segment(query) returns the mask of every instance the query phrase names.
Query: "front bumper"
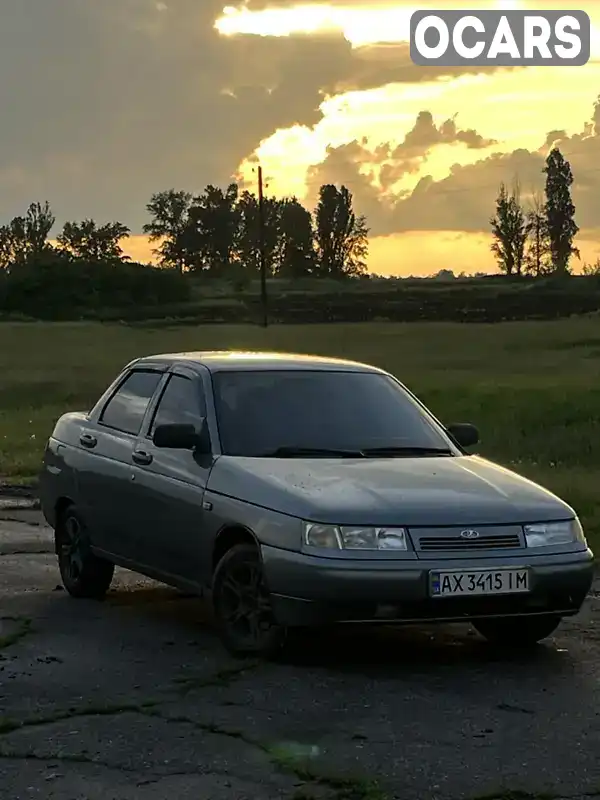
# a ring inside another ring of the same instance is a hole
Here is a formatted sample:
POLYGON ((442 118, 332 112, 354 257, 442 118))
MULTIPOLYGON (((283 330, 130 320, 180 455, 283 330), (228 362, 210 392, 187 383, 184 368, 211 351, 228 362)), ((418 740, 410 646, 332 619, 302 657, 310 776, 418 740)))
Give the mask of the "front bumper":
POLYGON ((468 561, 451 559, 424 561, 348 560, 317 557, 262 545, 262 553, 265 575, 272 597, 275 616, 283 624, 291 626, 307 626, 329 624, 337 622, 399 622, 468 620, 482 617, 553 613, 565 616, 576 614, 581 607, 592 585, 594 574, 594 558, 590 549, 559 555, 532 555, 528 553, 504 558, 484 558, 468 561), (502 567, 527 567, 530 571, 530 591, 523 594, 433 598, 429 597, 429 573, 433 570, 496 570, 502 567))

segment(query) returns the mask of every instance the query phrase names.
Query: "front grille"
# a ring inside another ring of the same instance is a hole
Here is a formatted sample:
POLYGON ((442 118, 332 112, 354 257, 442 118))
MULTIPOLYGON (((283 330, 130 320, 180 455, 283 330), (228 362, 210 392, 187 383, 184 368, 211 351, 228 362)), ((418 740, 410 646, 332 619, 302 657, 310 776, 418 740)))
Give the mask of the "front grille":
POLYGON ((505 549, 513 549, 521 547, 521 541, 518 534, 501 534, 497 535, 481 535, 477 538, 473 539, 462 538, 458 535, 454 536, 423 536, 418 539, 418 549, 423 552, 454 551, 465 552, 505 549))

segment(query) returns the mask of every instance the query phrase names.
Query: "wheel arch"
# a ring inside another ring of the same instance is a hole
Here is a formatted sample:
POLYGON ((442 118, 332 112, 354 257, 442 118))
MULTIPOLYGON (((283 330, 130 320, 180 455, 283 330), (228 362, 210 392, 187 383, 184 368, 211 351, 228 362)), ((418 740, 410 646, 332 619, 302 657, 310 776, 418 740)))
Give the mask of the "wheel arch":
POLYGON ((240 544, 247 544, 254 545, 260 554, 260 544, 256 536, 252 530, 240 524, 225 524, 219 531, 216 536, 212 554, 212 571, 213 573, 222 557, 234 546, 240 544))
POLYGON ((61 521, 62 516, 64 513, 70 506, 75 504, 73 498, 66 496, 59 497, 54 505, 54 522, 55 534, 54 539, 55 553, 58 554, 58 540, 56 534, 61 521))
POLYGON ((62 496, 57 499, 55 504, 54 509, 57 521, 68 507, 75 504, 75 501, 70 497, 66 496, 62 496))

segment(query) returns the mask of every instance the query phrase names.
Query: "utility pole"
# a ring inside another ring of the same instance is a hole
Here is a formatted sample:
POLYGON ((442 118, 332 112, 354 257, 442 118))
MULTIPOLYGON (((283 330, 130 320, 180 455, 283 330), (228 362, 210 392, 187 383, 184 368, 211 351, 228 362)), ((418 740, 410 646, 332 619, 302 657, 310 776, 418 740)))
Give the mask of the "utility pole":
POLYGON ((541 218, 539 213, 536 213, 535 233, 536 237, 536 275, 539 277, 541 273, 541 245, 540 236, 541 218))
POLYGON ((258 202, 259 224, 259 247, 260 269, 261 292, 262 326, 266 328, 268 325, 268 304, 266 274, 265 238, 264 202, 263 189, 263 179, 262 168, 259 164, 258 169, 258 202))

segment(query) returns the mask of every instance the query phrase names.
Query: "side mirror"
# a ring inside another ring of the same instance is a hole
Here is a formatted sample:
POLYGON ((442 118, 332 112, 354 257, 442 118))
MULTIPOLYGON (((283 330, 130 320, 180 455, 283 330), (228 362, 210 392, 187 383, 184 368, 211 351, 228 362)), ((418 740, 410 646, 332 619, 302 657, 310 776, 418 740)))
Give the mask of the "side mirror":
POLYGON ((466 448, 473 446, 479 443, 479 433, 477 429, 474 425, 467 423, 455 423, 446 427, 447 432, 461 447, 466 448))
POLYGON ((154 445, 159 448, 187 450, 195 451, 204 453, 209 452, 210 448, 208 433, 204 420, 199 431, 194 425, 188 424, 168 424, 158 425, 155 429, 152 438, 154 445))

